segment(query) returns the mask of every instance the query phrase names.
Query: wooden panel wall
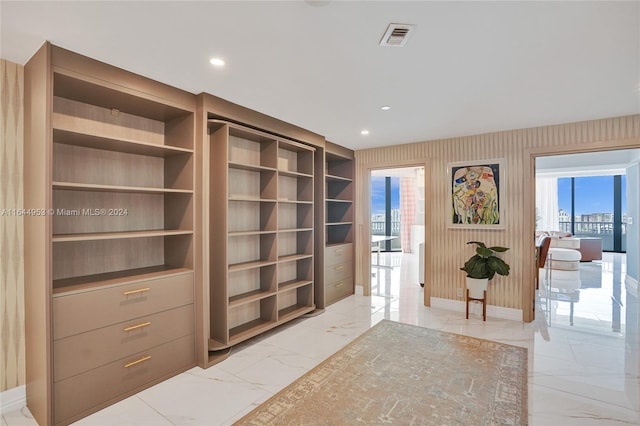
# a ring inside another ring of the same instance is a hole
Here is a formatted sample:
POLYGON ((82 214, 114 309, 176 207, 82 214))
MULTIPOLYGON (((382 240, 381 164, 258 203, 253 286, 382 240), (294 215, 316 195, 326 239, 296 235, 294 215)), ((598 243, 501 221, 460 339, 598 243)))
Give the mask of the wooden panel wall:
MULTIPOLYGON (((0 346, 0 392, 25 384, 24 292, 23 218, 12 214, 0 215, 0 346)), ((0 59, 0 211, 4 209, 17 209, 23 207, 23 186, 24 70, 23 66, 0 59)))
POLYGON ((530 272, 532 267, 534 230, 531 198, 534 190, 530 157, 534 155, 609 149, 616 147, 640 146, 640 115, 622 117, 493 133, 356 151, 357 217, 357 272, 356 283, 363 286, 366 295, 370 285, 370 272, 368 268, 369 244, 368 218, 370 205, 368 179, 370 169, 425 161, 429 166, 426 171, 429 198, 426 202, 431 217, 426 222, 426 242, 431 245, 425 276, 433 298, 457 299, 457 289, 464 287, 464 273, 458 270, 473 251, 466 241, 479 240, 492 245, 504 245, 512 249, 504 255, 512 268, 510 277, 496 277, 489 286, 488 304, 515 309, 529 309, 526 302, 531 288, 530 272), (505 185, 505 199, 503 205, 506 224, 506 230, 475 230, 446 228, 449 215, 449 187, 447 163, 471 160, 504 158, 506 167, 501 177, 501 184, 505 185))

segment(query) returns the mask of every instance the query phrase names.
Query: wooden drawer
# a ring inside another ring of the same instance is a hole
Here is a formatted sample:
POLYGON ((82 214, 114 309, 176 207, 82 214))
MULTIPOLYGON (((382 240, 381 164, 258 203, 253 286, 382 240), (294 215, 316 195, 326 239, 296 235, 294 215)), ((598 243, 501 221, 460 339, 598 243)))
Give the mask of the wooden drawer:
POLYGON ((58 339, 140 317, 161 311, 193 303, 193 272, 189 273, 170 276, 135 282, 123 285, 55 297, 53 301, 53 339, 58 339))
POLYGON ((324 266, 330 266, 348 262, 352 262, 353 258, 353 243, 348 243, 346 244, 334 245, 325 247, 324 260, 324 266))
POLYGON ((57 382, 122 358, 176 339, 194 333, 194 319, 193 304, 142 317, 129 321, 56 340, 53 345, 54 365, 54 381, 57 382))
POLYGON ((335 281, 325 281, 325 304, 329 305, 344 297, 345 297, 354 293, 354 283, 353 276, 349 276, 342 279, 335 281))
POLYGON ((137 353, 125 358, 103 366, 58 382, 54 384, 54 413, 55 423, 67 423, 98 409, 108 403, 112 403, 130 394, 141 390, 150 383, 185 370, 195 364, 194 341, 194 335, 189 335, 142 352, 137 353))
POLYGON ((330 283, 338 281, 345 278, 353 275, 352 267, 353 267, 352 263, 348 262, 349 263, 342 263, 329 266, 325 265, 324 272, 324 278, 325 282, 330 283))

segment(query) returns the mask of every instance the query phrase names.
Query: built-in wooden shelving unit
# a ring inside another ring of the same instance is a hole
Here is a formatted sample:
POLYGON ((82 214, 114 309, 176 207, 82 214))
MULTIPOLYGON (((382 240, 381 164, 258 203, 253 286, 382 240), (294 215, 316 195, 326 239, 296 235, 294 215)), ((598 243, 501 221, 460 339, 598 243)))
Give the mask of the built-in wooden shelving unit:
POLYGON ((222 350, 308 312, 314 311, 313 246, 314 238, 313 217, 314 195, 313 191, 314 163, 314 148, 239 125, 219 120, 208 120, 210 177, 209 220, 211 231, 209 242, 211 279, 209 284, 210 326, 209 351, 222 350))
POLYGON ((325 224, 324 271, 323 302, 325 307, 354 292, 354 246, 353 242, 354 234, 354 207, 353 203, 354 197, 354 165, 353 152, 333 144, 327 143, 324 166, 325 172, 325 207, 324 216, 325 224))
POLYGON ((195 365, 194 255, 195 209, 195 97, 183 92, 45 43, 25 67, 25 103, 27 107, 25 139, 25 205, 43 210, 42 215, 25 220, 25 248, 28 253, 26 277, 27 354, 27 402, 39 424, 68 424, 141 389, 195 365))

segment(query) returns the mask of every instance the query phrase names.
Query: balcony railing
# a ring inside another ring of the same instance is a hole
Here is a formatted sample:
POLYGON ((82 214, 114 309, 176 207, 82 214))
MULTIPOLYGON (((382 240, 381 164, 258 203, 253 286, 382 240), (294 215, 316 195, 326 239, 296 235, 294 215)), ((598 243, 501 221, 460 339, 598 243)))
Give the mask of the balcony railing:
MULTIPOLYGON (((385 235, 385 221, 371 221, 371 235, 385 235)), ((400 221, 391 221, 391 236, 400 236, 400 221)), ((397 250, 401 249, 401 243, 400 238, 396 238, 398 239, 391 240, 391 250, 397 250)))
MULTIPOLYGON (((575 221, 573 236, 578 237, 593 237, 602 239, 602 249, 608 251, 613 251, 613 244, 614 224, 611 222, 597 222, 575 221)), ((571 232, 571 221, 562 221, 559 223, 561 232, 571 232)), ((626 223, 622 223, 622 251, 626 251, 626 223)))

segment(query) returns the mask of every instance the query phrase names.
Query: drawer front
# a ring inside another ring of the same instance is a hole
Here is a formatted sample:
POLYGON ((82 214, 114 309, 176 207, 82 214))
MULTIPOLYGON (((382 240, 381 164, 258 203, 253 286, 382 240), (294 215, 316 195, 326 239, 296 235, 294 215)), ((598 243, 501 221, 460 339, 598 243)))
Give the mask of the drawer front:
POLYGON ((73 376, 123 358, 127 356, 194 333, 194 319, 193 305, 192 304, 125 322, 56 340, 53 345, 54 365, 54 381, 57 382, 73 376))
POLYGON ((329 266, 336 265, 341 263, 352 262, 353 258, 353 243, 346 243, 348 244, 334 245, 325 248, 324 258, 324 262, 325 266, 329 266))
POLYGON ((80 415, 86 415, 108 402, 114 402, 128 393, 141 390, 144 386, 153 381, 184 370, 195 365, 194 336, 189 335, 143 352, 138 353, 109 364, 55 383, 53 396, 54 400, 54 413, 55 423, 68 422, 73 417, 80 415))
POLYGON ((193 303, 193 273, 190 273, 141 281, 116 287, 112 287, 57 297, 53 298, 53 329, 54 339, 58 339, 125 321, 169 309, 193 303))
POLYGON ((329 305, 344 297, 345 297, 354 293, 354 283, 353 276, 349 276, 342 279, 335 281, 325 281, 325 304, 329 305))
POLYGON ((331 283, 340 280, 353 275, 353 264, 349 262, 350 263, 342 263, 329 266, 325 264, 324 273, 324 282, 331 283))

